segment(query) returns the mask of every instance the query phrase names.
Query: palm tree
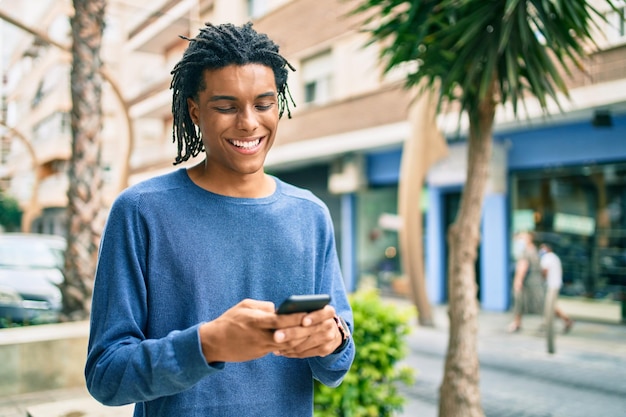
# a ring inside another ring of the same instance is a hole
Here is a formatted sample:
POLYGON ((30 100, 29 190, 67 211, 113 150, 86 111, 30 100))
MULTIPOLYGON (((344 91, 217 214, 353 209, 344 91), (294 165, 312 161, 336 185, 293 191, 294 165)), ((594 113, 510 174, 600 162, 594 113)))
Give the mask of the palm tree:
MULTIPOLYGON (((65 301, 64 316, 69 319, 74 318, 79 319, 88 316, 97 244, 94 247, 93 241, 99 242, 103 212, 99 209, 101 181, 100 172, 93 163, 99 163, 99 142, 96 138, 100 130, 93 127, 101 125, 100 95, 102 82, 97 75, 106 81, 120 104, 126 123, 127 144, 122 153, 124 159, 118 190, 122 190, 128 186, 130 157, 134 144, 134 132, 128 104, 124 97, 120 86, 102 64, 99 58, 99 51, 102 36, 105 0, 76 1, 74 5, 76 9, 72 23, 73 45, 69 47, 52 39, 44 32, 0 10, 1 19, 33 35, 40 41, 72 54, 74 64, 72 75, 72 97, 74 108, 72 113, 73 151, 70 172, 69 206, 68 210, 69 222, 68 251, 65 274, 68 279, 61 286, 65 301), (98 73, 93 77, 86 74, 91 66, 98 73), (77 238, 79 230, 85 231, 85 237, 77 238), (86 58, 93 64, 77 63, 86 58), (82 80, 87 81, 92 86, 86 89, 82 80), (82 31, 78 25, 84 25, 89 30, 82 31), (93 120, 87 122, 87 116, 94 116, 93 120), (89 147, 90 151, 86 151, 86 144, 94 144, 89 147), (89 180, 92 173, 94 181, 89 180), (98 97, 92 96, 97 91, 98 97), (89 158, 83 162, 82 157, 89 158), (91 217, 97 212, 99 216, 91 217), (80 212, 82 217, 75 216, 80 212), (74 72, 80 68, 84 70, 74 72), (92 108, 98 112, 91 112, 92 108), (85 202, 78 202, 84 198, 85 202), (83 127, 88 130, 81 131, 83 127)), ((24 213, 22 230, 29 230, 32 219, 40 209, 37 199, 37 191, 39 182, 35 180, 29 211, 24 213)), ((38 165, 37 159, 31 144, 25 136, 15 129, 5 126, 14 135, 23 142, 31 156, 34 171, 38 165)))
POLYGON ((102 176, 100 163, 101 147, 100 138, 102 123, 102 112, 101 107, 102 85, 100 50, 104 28, 105 0, 73 0, 74 14, 71 18, 72 37, 73 41, 72 48, 71 92, 72 102, 71 122, 72 130, 72 153, 69 170, 67 246, 65 264, 66 278, 62 287, 64 313, 71 319, 85 318, 89 315, 93 275, 95 270, 97 251, 102 228, 103 207, 101 198, 102 176))
MULTIPOLYGON (((439 95, 438 112, 447 103, 456 105, 469 121, 467 178, 456 219, 448 231, 449 255, 448 270, 450 333, 443 380, 440 390, 439 415, 443 417, 475 417, 484 416, 480 401, 478 356, 477 351, 477 292, 474 267, 476 260, 483 198, 492 148, 492 132, 497 105, 509 103, 517 117, 519 104, 528 98, 535 98, 546 114, 549 100, 559 103, 559 94, 568 95, 563 77, 572 66, 582 68, 581 60, 592 43, 591 30, 600 14, 587 0, 422 0, 360 0, 354 12, 365 14, 363 28, 371 34, 371 43, 381 41, 381 55, 386 71, 408 62, 416 67, 406 78, 406 86, 415 86, 422 82, 429 87, 437 86, 439 95)), ((604 0, 612 7, 610 0, 604 0)))

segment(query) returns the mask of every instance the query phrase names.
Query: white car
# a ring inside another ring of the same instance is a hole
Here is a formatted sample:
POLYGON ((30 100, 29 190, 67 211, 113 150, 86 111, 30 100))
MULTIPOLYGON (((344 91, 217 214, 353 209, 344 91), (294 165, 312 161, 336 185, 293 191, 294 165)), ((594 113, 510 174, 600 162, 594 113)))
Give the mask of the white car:
POLYGON ((64 238, 57 236, 38 234, 0 233, 0 327, 10 326, 17 323, 22 324, 33 324, 57 322, 62 306, 62 299, 61 292, 58 286, 63 282, 64 277, 62 272, 66 242, 64 238))

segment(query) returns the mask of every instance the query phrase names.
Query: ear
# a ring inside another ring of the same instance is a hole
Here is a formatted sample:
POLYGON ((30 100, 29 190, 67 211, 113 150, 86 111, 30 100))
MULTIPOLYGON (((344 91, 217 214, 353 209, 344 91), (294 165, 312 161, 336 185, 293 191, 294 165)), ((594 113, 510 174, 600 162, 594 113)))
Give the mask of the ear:
POLYGON ((187 98, 187 101, 188 109, 190 117, 194 124, 198 125, 199 123, 199 110, 198 105, 195 100, 191 98, 187 98))

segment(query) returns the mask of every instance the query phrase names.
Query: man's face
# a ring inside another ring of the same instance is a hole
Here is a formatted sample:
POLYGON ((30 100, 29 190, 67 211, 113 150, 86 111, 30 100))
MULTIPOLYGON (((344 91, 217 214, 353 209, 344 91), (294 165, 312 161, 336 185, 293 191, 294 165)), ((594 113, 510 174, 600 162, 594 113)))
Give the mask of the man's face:
POLYGON ((207 155, 207 164, 224 176, 224 180, 233 176, 242 176, 263 172, 263 165, 267 154, 273 144, 279 119, 277 94, 274 74, 271 68, 258 64, 248 64, 241 66, 232 65, 216 70, 208 70, 204 72, 204 90, 199 91, 197 100, 187 99, 191 119, 199 127, 207 155))

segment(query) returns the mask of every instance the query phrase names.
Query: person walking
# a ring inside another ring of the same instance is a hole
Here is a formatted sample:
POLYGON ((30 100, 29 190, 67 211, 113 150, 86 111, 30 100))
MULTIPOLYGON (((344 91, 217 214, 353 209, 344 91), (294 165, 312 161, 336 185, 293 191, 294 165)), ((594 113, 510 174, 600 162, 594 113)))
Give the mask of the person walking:
POLYGON ((206 24, 190 43, 173 71, 173 134, 178 150, 175 165, 203 152, 207 155, 199 164, 150 179, 124 190, 112 205, 101 241, 95 279, 85 377, 90 394, 104 405, 135 404, 134 417, 173 417, 312 416, 314 379, 333 388, 341 383, 354 360, 353 319, 336 252, 333 225, 327 206, 310 192, 286 183, 264 172, 264 161, 274 141, 280 117, 289 109, 287 81, 289 63, 280 55, 278 45, 247 23, 242 26, 206 24), (293 294, 330 294, 332 303, 310 313, 277 314, 276 305, 293 294))
POLYGON ((514 317, 507 329, 511 333, 520 331, 522 326, 522 318, 523 314, 541 314, 543 311, 545 292, 539 257, 537 248, 534 242, 532 233, 528 232, 520 232, 515 236, 514 243, 514 256, 516 260, 513 282, 513 291, 514 303, 513 307, 514 317))
MULTIPOLYGON (((550 244, 543 242, 540 246, 540 264, 542 269, 542 273, 546 281, 547 287, 545 304, 546 308, 553 308, 554 315, 562 320, 564 324, 563 332, 568 333, 571 329, 574 323, 572 319, 560 309, 557 303, 558 295, 562 286, 562 264, 560 258, 553 250, 550 244)), ((544 317, 551 317, 551 312, 546 311, 544 317)))

